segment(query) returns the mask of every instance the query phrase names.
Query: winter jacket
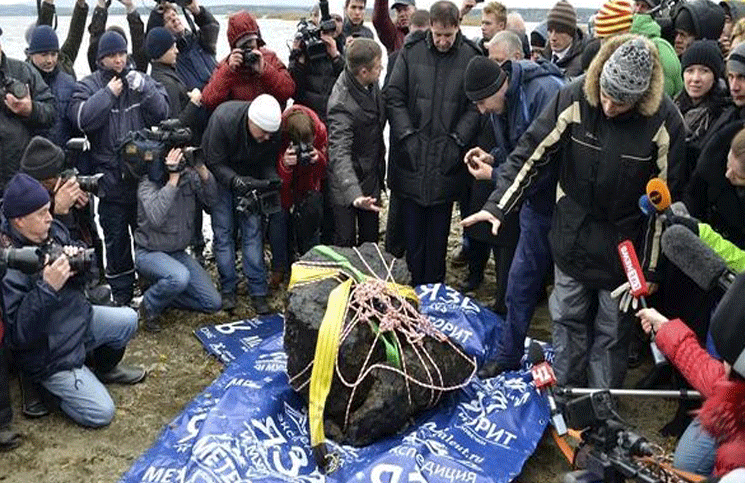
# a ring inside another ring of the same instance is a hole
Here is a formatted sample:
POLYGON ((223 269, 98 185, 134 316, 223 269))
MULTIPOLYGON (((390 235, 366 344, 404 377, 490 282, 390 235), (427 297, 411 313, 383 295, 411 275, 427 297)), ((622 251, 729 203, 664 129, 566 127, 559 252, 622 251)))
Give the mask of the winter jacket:
POLYGON ((68 109, 68 115, 75 127, 86 134, 91 144, 92 168, 94 172, 104 174, 99 183, 100 190, 99 196, 109 202, 133 203, 136 198, 136 184, 124 182, 119 145, 128 133, 156 125, 162 120, 168 117, 169 112, 167 95, 165 89, 148 75, 139 73, 143 76, 142 92, 138 92, 129 88, 126 84, 118 97, 106 86, 114 74, 113 71, 101 69, 79 81, 68 109))
MULTIPOLYGON (((685 203, 691 215, 708 224, 725 238, 741 248, 745 248, 745 194, 741 188, 732 185, 725 175, 728 154, 732 139, 745 125, 744 120, 736 120, 711 129, 716 129, 704 147, 698 160, 685 196, 685 203)), ((723 112, 723 116, 736 111, 733 107, 723 112)))
MULTIPOLYGON (((66 40, 60 48, 58 59, 58 66, 64 72, 70 75, 75 79, 77 77, 74 68, 74 64, 80 49, 85 29, 85 24, 89 8, 87 3, 81 3, 76 1, 73 10, 68 31, 66 40)), ((55 4, 42 1, 39 8, 37 24, 53 26, 54 19, 56 15, 55 4)))
POLYGON ((239 40, 249 34, 257 34, 259 48, 264 60, 264 70, 260 75, 249 69, 233 70, 228 64, 229 54, 219 65, 202 91, 202 102, 208 110, 214 110, 219 104, 232 99, 236 100, 249 101, 264 93, 274 96, 282 107, 295 91, 295 84, 290 74, 274 52, 264 47, 265 43, 262 38, 258 23, 253 15, 244 10, 233 15, 229 19, 227 34, 231 50, 235 48, 239 40))
POLYGON ((715 359, 699 344, 695 334, 683 321, 676 319, 663 324, 656 335, 655 340, 660 349, 693 387, 701 393, 705 400, 698 416, 703 426, 717 441, 717 447, 714 471, 714 476, 721 476, 734 469, 745 465, 745 382, 730 380, 725 375, 723 364, 715 359))
POLYGON ((661 27, 649 14, 634 14, 630 33, 642 35, 651 40, 657 48, 664 73, 664 90, 669 96, 674 97, 684 90, 680 60, 675 52, 674 48, 668 41, 661 37, 661 27))
POLYGON ((650 178, 660 177, 668 182, 673 198, 677 199, 684 183, 679 172, 685 163, 675 162, 684 156, 684 126, 680 115, 670 99, 664 95, 661 64, 655 62, 650 88, 631 111, 612 118, 606 117, 600 104, 599 79, 603 64, 628 37, 621 36, 609 39, 600 50, 585 77, 565 86, 530 126, 499 171, 496 188, 483 208, 500 219, 517 206, 531 186, 536 175, 549 163, 559 163, 559 181, 556 204, 549 238, 555 262, 561 270, 591 288, 613 289, 626 279, 618 257, 617 244, 628 239, 634 243, 649 280, 659 280, 656 271, 659 255, 660 223, 649 223, 638 208, 638 200, 650 178))
POLYGON ((323 58, 310 61, 305 57, 305 62, 300 62, 298 55, 290 60, 288 69, 295 83, 296 87, 294 98, 295 102, 311 108, 325 123, 329 97, 337 79, 344 69, 345 63, 344 58, 341 54, 332 59, 327 54, 323 58))
POLYGON ((385 147, 383 137, 383 129, 385 125, 385 108, 378 82, 373 83, 370 89, 363 87, 349 70, 345 69, 344 73, 339 76, 329 100, 328 115, 329 145, 329 186, 333 204, 350 207, 355 199, 362 196, 369 196, 379 199, 385 177, 385 147))
MULTIPOLYGON (((201 90, 208 82, 217 65, 216 56, 216 46, 220 27, 218 22, 212 14, 204 7, 200 6, 199 14, 193 16, 194 22, 199 29, 194 33, 186 29, 183 34, 176 38, 176 42, 179 53, 176 60, 176 70, 188 90, 196 88, 201 90)), ((163 26, 163 14, 158 8, 151 10, 147 25, 147 32, 158 26, 163 26)))
POLYGON ((260 180, 277 179, 276 162, 280 141, 280 132, 275 133, 268 141, 258 143, 248 131, 248 109, 251 102, 239 101, 228 101, 218 106, 211 116, 202 140, 202 150, 206 164, 217 180, 222 186, 231 188, 233 179, 236 175, 253 177, 260 180))
POLYGON ((698 225, 699 238, 710 248, 716 252, 725 262, 728 268, 736 273, 740 273, 745 271, 745 251, 720 235, 708 224, 699 222, 698 225))
POLYGON ((357 25, 352 24, 352 22, 345 16, 342 27, 342 34, 346 39, 354 35, 360 37, 365 38, 374 39, 374 35, 371 29, 364 25, 364 21, 357 25))
POLYGON ((202 211, 198 199, 208 207, 213 206, 217 198, 217 186, 214 176, 210 173, 207 180, 203 181, 195 170, 187 168, 180 175, 177 187, 170 184, 155 183, 145 176, 139 183, 137 193, 138 204, 137 227, 134 234, 134 239, 136 246, 152 251, 171 252, 184 250, 190 245, 194 231, 194 220, 197 210, 202 211))
POLYGON ((681 2, 677 9, 677 15, 684 9, 689 12, 692 19, 695 32, 694 32, 696 40, 707 39, 718 41, 724 27, 725 17, 724 10, 715 2, 708 0, 693 0, 685 2, 681 2))
POLYGON ((734 0, 727 0, 719 2, 720 7, 724 10, 726 15, 729 15, 733 25, 741 18, 745 17, 745 2, 734 0))
MULTIPOLYGON (((555 64, 567 78, 572 79, 582 74, 582 53, 587 42, 583 32, 577 27, 572 43, 564 56, 559 60, 555 64)), ((551 50, 550 43, 547 42, 543 56, 551 62, 553 55, 551 50)))
POLYGON ((290 145, 291 141, 287 135, 283 135, 277 159, 277 171, 282 182, 281 191, 281 207, 288 210, 298 201, 302 200, 305 194, 310 191, 321 191, 321 184, 326 175, 328 163, 328 136, 326 126, 315 112, 309 108, 299 104, 294 104, 285 110, 283 114, 283 124, 291 113, 297 110, 301 110, 311 118, 315 135, 312 146, 318 151, 318 160, 309 166, 286 167, 283 162, 284 153, 290 145))
MULTIPOLYGON (((131 42, 131 54, 128 60, 128 68, 135 69, 146 73, 149 62, 149 58, 145 52, 144 45, 145 36, 144 31, 144 25, 137 10, 127 14, 127 20, 129 27, 131 42)), ((100 38, 106 30, 106 26, 108 15, 108 9, 95 6, 92 16, 91 21, 88 28, 90 36, 87 55, 91 72, 95 72, 99 67, 97 59, 98 49, 98 45, 100 38)))
POLYGON ((434 45, 430 31, 424 38, 413 38, 406 42, 398 57, 384 94, 391 134, 395 143, 400 143, 401 149, 392 150, 389 162, 389 187, 401 197, 409 199, 422 206, 432 206, 453 201, 461 195, 469 175, 462 158, 466 148, 470 146, 478 130, 479 115, 474 104, 465 97, 463 76, 468 62, 479 53, 478 47, 458 32, 453 45, 446 53, 439 52, 434 45))
POLYGON ((386 48, 389 55, 398 50, 404 45, 404 40, 409 31, 409 27, 401 28, 395 25, 391 19, 389 9, 388 0, 375 0, 374 4, 372 21, 378 35, 379 40, 386 48))
POLYGON ((206 109, 191 102, 188 94, 189 90, 182 81, 175 68, 153 60, 151 64, 151 77, 165 88, 167 95, 169 106, 169 116, 172 118, 178 118, 184 127, 189 127, 192 131, 192 144, 196 146, 201 143, 201 135, 208 119, 206 109))
MULTIPOLYGON (((42 271, 29 275, 9 267, 2 281, 2 287, 6 333, 5 342, 13 352, 14 362, 19 365, 22 371, 36 381, 42 380, 59 371, 83 367, 86 355, 84 343, 86 331, 92 319, 92 309, 83 292, 85 279, 82 274, 70 278, 61 289, 56 291, 44 281, 42 271)), ((70 238, 69 233, 62 223, 53 219, 49 233, 49 238, 63 245, 79 245, 70 238)), ((7 220, 2 220, 2 233, 16 247, 33 245, 11 227, 7 220)))
POLYGON ((39 74, 37 70, 26 63, 19 60, 8 58, 3 51, 0 55, 0 73, 6 78, 12 78, 29 86, 32 103, 32 110, 30 116, 26 118, 15 115, 3 104, 0 108, 0 194, 4 189, 5 185, 15 173, 19 171, 22 155, 32 136, 38 131, 49 128, 54 124, 56 117, 54 99, 52 92, 39 74))
POLYGON ((59 64, 51 73, 47 73, 35 67, 29 62, 40 75, 49 87, 55 100, 56 113, 57 113, 53 127, 37 132, 46 137, 60 147, 64 149, 67 141, 73 136, 72 124, 67 116, 68 108, 73 93, 77 84, 73 76, 62 70, 59 64))

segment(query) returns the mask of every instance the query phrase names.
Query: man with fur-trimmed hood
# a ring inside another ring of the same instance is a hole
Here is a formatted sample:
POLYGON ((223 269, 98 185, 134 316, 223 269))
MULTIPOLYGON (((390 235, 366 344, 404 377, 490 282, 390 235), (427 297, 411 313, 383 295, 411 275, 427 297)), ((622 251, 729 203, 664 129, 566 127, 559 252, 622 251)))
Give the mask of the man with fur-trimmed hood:
POLYGON ((227 35, 231 51, 230 55, 220 63, 202 92, 202 102, 210 112, 223 102, 230 100, 252 101, 261 94, 268 94, 274 97, 282 107, 295 91, 295 83, 286 67, 273 51, 266 48, 256 18, 248 11, 241 11, 229 17, 227 35))
POLYGON ((461 222, 466 226, 482 221, 490 222, 495 235, 507 213, 517 207, 539 171, 546 169, 547 163, 559 163, 559 179, 556 202, 549 239, 555 264, 555 286, 549 302, 556 356, 554 367, 560 385, 603 387, 620 387, 625 376, 628 325, 632 319, 621 317, 618 304, 611 296, 611 291, 626 281, 616 247, 621 241, 631 240, 636 248, 648 281, 657 282, 660 226, 649 222, 636 206, 649 178, 658 177, 668 181, 674 199, 678 198, 684 184, 682 164, 675 161, 684 158, 684 124, 671 99, 663 94, 663 73, 655 45, 643 37, 625 35, 608 39, 591 64, 585 77, 565 86, 532 124, 508 158, 499 168, 495 189, 482 210, 461 222), (597 300, 597 313, 592 319, 592 328, 586 322, 597 300))

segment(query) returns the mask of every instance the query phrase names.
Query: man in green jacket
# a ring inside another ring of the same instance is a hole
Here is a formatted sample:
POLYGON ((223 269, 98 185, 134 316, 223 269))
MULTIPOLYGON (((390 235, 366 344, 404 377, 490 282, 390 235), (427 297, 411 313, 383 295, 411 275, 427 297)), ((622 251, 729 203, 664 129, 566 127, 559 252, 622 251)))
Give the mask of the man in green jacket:
POLYGON ((678 95, 683 89, 683 85, 681 67, 680 61, 675 52, 674 48, 668 41, 661 37, 661 26, 648 14, 644 14, 638 13, 634 15, 630 33, 635 34, 642 35, 650 39, 657 48, 662 66, 664 77, 664 91, 672 98, 678 95))

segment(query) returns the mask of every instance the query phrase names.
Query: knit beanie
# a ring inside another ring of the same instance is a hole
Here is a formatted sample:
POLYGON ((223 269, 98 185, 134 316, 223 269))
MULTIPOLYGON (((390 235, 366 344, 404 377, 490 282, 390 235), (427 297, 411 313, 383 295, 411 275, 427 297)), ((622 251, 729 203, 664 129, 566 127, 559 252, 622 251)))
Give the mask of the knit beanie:
POLYGON ((691 35, 697 36, 699 34, 696 30, 694 22, 692 16, 690 12, 687 8, 681 8, 675 18, 674 27, 675 25, 675 30, 681 30, 691 35))
POLYGON ((620 103, 636 103, 646 92, 650 85, 653 66, 653 60, 652 53, 645 42, 639 38, 634 38, 627 41, 617 48, 603 66, 600 78, 600 86, 603 92, 612 99, 620 103))
POLYGON ((97 61, 107 56, 123 52, 126 53, 127 49, 126 40, 118 33, 114 31, 106 31, 101 37, 98 44, 97 61))
POLYGON ((281 123, 281 109, 277 100, 272 96, 268 94, 261 94, 251 102, 248 111, 248 118, 261 129, 266 132, 273 133, 279 130, 281 123))
POLYGON ((724 70, 725 66, 721 51, 716 41, 710 40, 699 40, 692 43, 683 53, 681 57, 681 71, 684 72, 686 68, 692 65, 703 65, 709 68, 713 73, 716 79, 724 77, 724 70))
POLYGON ((548 30, 554 30, 572 35, 575 33, 577 26, 577 16, 574 8, 567 0, 559 0, 552 8, 549 12, 547 18, 547 24, 548 30))
POLYGON ((716 350, 721 357, 730 364, 737 373, 745 378, 745 336, 745 296, 745 273, 740 273, 720 301, 711 320, 710 331, 716 350))
POLYGON ((24 152, 21 160, 20 171, 27 174, 40 181, 46 179, 55 177, 59 174, 64 163, 65 155, 62 149, 47 139, 41 136, 35 136, 31 140, 24 152))
POLYGON ((175 39, 171 33, 163 27, 155 27, 147 34, 146 41, 146 51, 150 59, 154 60, 158 59, 170 49, 175 44, 175 39))
POLYGON ((11 219, 21 217, 34 212, 50 202, 50 197, 48 191, 35 179, 24 173, 16 173, 10 180, 5 187, 2 210, 6 219, 11 219))
POLYGON ((731 52, 728 58, 727 63, 727 72, 731 73, 735 73, 745 75, 745 43, 741 43, 731 52))
POLYGON ((476 102, 491 96, 499 90, 507 79, 507 75, 501 67, 494 61, 484 56, 475 56, 469 61, 464 75, 465 91, 466 95, 470 101, 476 102))
POLYGON ((54 51, 59 51, 59 45, 57 35, 53 28, 47 25, 41 25, 34 28, 32 32, 28 47, 26 51, 28 55, 39 53, 54 51))
POLYGON ((627 0, 607 0, 597 13, 595 20, 595 33, 597 37, 604 38, 615 34, 624 33, 630 30, 632 22, 633 14, 631 3, 627 0))

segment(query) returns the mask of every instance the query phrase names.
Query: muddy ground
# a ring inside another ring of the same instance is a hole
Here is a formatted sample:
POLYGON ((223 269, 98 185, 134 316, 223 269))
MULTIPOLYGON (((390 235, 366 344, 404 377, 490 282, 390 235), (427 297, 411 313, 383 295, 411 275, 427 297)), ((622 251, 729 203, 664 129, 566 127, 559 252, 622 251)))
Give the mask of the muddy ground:
MULTIPOLYGON (((239 307, 231 317, 223 311, 211 316, 170 310, 164 317, 164 330, 158 334, 139 332, 129 345, 125 360, 148 367, 149 375, 144 383, 129 387, 113 386, 108 387, 117 406, 116 416, 110 427, 94 430, 81 428, 66 418, 58 411, 44 418, 32 420, 21 415, 18 385, 14 381, 11 391, 15 414, 14 427, 24 434, 24 444, 14 451, 0 454, 0 483, 43 483, 116 482, 138 457, 149 448, 164 426, 180 413, 186 404, 221 373, 222 365, 204 351, 191 331, 203 326, 251 317, 255 315, 244 297, 239 297, 239 307)), ((673 440, 660 438, 656 433, 674 414, 677 403, 670 400, 638 398, 620 401, 620 414, 633 425, 635 430, 669 448, 673 447, 673 440)), ((570 467, 547 433, 517 481, 525 483, 558 482, 570 467)), ((545 300, 540 306, 529 335, 544 340, 550 340, 550 329, 545 300)), ((483 285, 472 295, 486 305, 493 304, 494 280, 493 264, 490 260, 483 285)), ((465 268, 452 266, 449 260, 447 284, 457 287, 465 277, 465 268)), ((460 245, 460 230, 454 218, 449 251, 451 257, 460 245)), ((271 294, 270 305, 278 312, 282 310, 284 291, 271 294)), ((648 362, 627 377, 627 386, 642 377, 649 367, 648 362)))

